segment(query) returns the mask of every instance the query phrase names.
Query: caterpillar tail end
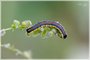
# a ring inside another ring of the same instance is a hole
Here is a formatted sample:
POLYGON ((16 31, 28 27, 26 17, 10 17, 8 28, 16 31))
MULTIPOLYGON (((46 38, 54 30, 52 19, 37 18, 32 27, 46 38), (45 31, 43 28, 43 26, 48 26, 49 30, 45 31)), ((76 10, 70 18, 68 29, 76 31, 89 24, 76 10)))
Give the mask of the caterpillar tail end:
POLYGON ((66 39, 67 37, 67 35, 64 35, 63 38, 66 39))

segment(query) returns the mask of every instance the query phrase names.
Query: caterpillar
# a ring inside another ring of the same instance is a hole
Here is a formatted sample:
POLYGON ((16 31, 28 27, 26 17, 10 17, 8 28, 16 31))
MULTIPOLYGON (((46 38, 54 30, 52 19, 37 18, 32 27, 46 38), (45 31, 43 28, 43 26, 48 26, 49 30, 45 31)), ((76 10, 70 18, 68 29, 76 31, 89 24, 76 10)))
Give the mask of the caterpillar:
POLYGON ((31 27, 26 29, 27 33, 29 33, 33 31, 42 26, 47 25, 54 26, 58 31, 62 33, 64 40, 67 36, 67 34, 64 29, 62 25, 58 22, 51 21, 45 20, 47 21, 43 21, 36 24, 31 27))

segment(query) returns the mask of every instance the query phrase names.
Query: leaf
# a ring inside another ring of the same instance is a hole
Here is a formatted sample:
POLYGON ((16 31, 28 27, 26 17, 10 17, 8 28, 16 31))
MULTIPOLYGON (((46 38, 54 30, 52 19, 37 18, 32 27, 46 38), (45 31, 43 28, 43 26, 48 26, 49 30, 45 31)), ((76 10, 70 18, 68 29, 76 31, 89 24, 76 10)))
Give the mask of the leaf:
POLYGON ((37 29, 33 31, 33 35, 34 37, 38 36, 41 32, 40 28, 37 29))

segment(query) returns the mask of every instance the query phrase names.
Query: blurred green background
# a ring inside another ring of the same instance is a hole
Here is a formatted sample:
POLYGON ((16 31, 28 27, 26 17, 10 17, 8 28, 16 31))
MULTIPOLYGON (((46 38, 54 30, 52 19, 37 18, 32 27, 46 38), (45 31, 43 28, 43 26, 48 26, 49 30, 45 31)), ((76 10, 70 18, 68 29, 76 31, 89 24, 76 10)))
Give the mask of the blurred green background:
MULTIPOLYGON (((14 45, 14 46, 22 51, 25 51, 30 50, 31 52, 31 58, 34 59, 69 59, 67 58, 76 59, 80 59, 78 58, 84 59, 88 58, 89 52, 89 10, 88 1, 2 1, 1 4, 1 10, 2 24, 2 29, 10 27, 14 19, 21 21, 27 20, 31 20, 33 24, 34 24, 41 21, 45 20, 49 20, 58 21, 63 25, 68 35, 67 39, 64 40, 58 37, 59 36, 55 36, 45 39, 41 39, 43 38, 39 36, 35 37, 28 37, 25 35, 26 31, 22 31, 18 29, 13 32, 11 31, 7 31, 7 33, 2 38, 2 44, 10 43, 10 44, 14 45)), ((9 50, 4 48, 2 48, 1 55, 2 55, 1 58, 4 59, 12 59, 16 58, 17 59, 22 58, 22 59, 26 57, 24 57, 19 55, 17 56, 16 57, 15 52, 9 50)))

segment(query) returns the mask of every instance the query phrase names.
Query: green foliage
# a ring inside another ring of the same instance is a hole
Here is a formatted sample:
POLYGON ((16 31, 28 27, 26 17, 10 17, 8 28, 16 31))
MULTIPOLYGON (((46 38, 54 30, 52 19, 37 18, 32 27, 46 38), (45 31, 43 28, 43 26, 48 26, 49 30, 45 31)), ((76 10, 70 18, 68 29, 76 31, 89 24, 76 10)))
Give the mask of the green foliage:
MULTIPOLYGON (((46 25, 44 26, 42 26, 33 31, 29 33, 27 33, 28 36, 32 36, 35 37, 39 35, 43 36, 41 37, 44 38, 51 37, 55 34, 57 34, 57 35, 62 37, 62 33, 59 32, 55 27, 46 25)), ((0 32, 0 34, 5 35, 6 31, 10 30, 14 30, 13 31, 17 29, 20 29, 21 31, 25 29, 29 28, 33 26, 31 21, 30 20, 26 20, 21 22, 17 20, 14 20, 12 24, 11 23, 11 27, 6 29, 2 29, 0 32), (3 33, 2 34, 2 32, 3 32, 3 33)))
MULTIPOLYGON (((63 36, 62 35, 55 27, 46 25, 44 26, 42 26, 29 33, 27 33, 27 36, 34 37, 41 35, 43 37, 41 38, 46 38, 51 37, 56 34, 59 36, 63 36)), ((14 32, 16 29, 20 29, 22 31, 27 29, 28 28, 32 27, 33 26, 30 20, 26 20, 21 22, 17 20, 14 20, 13 23, 12 23, 10 28, 8 28, 0 30, 0 35, 3 36, 6 34, 6 31, 11 30, 14 32)), ((31 51, 24 51, 24 52, 14 47, 14 45, 12 45, 9 43, 7 44, 1 44, 0 46, 8 49, 14 52, 16 52, 16 56, 18 54, 23 56, 27 58, 31 58, 30 55, 31 57, 30 52, 31 51)))

